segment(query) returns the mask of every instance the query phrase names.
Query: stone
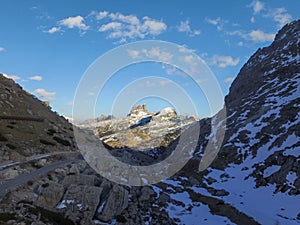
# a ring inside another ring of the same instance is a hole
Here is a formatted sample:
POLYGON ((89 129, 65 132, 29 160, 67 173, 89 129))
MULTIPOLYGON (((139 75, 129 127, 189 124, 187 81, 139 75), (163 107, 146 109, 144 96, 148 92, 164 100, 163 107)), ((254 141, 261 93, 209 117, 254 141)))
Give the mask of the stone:
POLYGON ((42 207, 51 208, 55 208, 62 198, 64 194, 65 189, 64 189, 63 185, 57 183, 51 182, 50 183, 46 183, 41 186, 41 190, 39 194, 39 196, 37 200, 37 204, 42 207))
POLYGON ((97 213, 96 216, 99 220, 107 222, 112 220, 116 215, 120 215, 125 208, 127 208, 128 204, 128 190, 127 190, 123 187, 119 185, 114 185, 112 189, 108 194, 108 195, 107 199, 102 202, 101 203, 97 213))
POLYGON ((80 174, 78 175, 69 175, 65 177, 62 183, 64 187, 67 187, 73 184, 81 185, 85 185, 94 186, 95 178, 96 177, 88 175, 80 174))
POLYGON ((74 221, 80 221, 80 224, 91 224, 86 221, 92 222, 91 221, 96 211, 100 201, 100 197, 103 190, 103 188, 99 187, 83 185, 70 185, 67 190, 61 201, 58 205, 57 208, 64 211, 68 218, 74 221))
POLYGON ((138 199, 140 200, 138 201, 146 201, 150 199, 150 198, 155 196, 155 191, 154 193, 153 189, 148 186, 144 186, 146 187, 142 187, 141 192, 141 193, 138 199))

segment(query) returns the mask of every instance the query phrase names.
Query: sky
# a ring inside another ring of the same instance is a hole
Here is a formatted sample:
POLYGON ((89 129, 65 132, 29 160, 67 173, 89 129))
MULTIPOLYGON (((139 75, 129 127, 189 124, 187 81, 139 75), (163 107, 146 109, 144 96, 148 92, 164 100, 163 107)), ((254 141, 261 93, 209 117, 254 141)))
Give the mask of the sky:
POLYGON ((212 99, 208 98, 207 89, 203 88, 209 79, 215 79, 218 85, 210 88, 217 93, 219 89, 223 98, 229 91, 229 87, 243 65, 257 49, 269 45, 280 28, 287 23, 299 18, 300 1, 296 0, 260 1, 256 0, 228 1, 217 1, 175 0, 171 1, 111 0, 67 0, 63 1, 53 0, 1 0, 0 5, 0 72, 13 79, 28 91, 44 101, 50 101, 51 108, 63 116, 72 117, 74 108, 81 111, 82 118, 104 114, 113 114, 117 116, 125 116, 133 105, 146 103, 149 111, 158 111, 164 107, 171 106, 184 115, 197 114, 200 118, 212 115, 223 106, 211 107, 212 99), (87 107, 78 103, 77 96, 84 79, 95 64, 101 64, 101 58, 122 47, 127 46, 126 51, 134 63, 140 56, 149 57, 156 62, 142 61, 125 66, 111 74, 104 73, 111 67, 122 60, 122 52, 97 69, 97 78, 91 82, 89 88, 85 87, 87 96, 93 96, 92 107, 87 107), (152 40, 172 43, 179 46, 178 54, 184 51, 183 61, 191 66, 198 56, 209 70, 211 78, 203 78, 198 70, 199 77, 191 77, 189 72, 175 66, 169 61, 177 56, 176 52, 171 53, 156 46, 151 47, 147 50, 142 47, 138 49, 130 49, 137 42, 152 40), (93 113, 86 112, 87 108, 93 109, 93 113), (76 108, 73 104, 79 104, 76 108))

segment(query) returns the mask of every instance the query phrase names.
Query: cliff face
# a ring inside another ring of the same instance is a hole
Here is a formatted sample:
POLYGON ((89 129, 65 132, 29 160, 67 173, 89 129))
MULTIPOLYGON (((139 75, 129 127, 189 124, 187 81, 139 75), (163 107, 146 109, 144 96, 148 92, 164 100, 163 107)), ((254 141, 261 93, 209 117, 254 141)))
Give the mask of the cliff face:
POLYGON ((76 150, 75 144, 73 138, 72 125, 67 120, 55 113, 48 107, 46 103, 40 101, 24 90, 12 80, 6 78, 0 74, 0 148, 0 163, 12 160, 16 161, 26 157, 34 156, 39 154, 55 152, 56 151, 72 151, 76 150))

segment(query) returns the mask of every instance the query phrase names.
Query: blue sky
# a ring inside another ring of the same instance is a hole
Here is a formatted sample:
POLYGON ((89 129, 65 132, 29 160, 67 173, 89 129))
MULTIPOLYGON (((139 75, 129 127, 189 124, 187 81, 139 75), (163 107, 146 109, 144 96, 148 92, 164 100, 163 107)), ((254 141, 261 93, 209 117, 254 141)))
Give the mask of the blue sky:
MULTIPOLYGON (((53 109, 63 115, 72 116, 73 99, 80 81, 85 72, 96 59, 108 51, 121 45, 143 40, 162 40, 184 46, 202 58, 207 64, 218 81, 223 95, 227 94, 232 81, 248 58, 260 47, 268 46, 272 41, 277 31, 286 23, 299 17, 300 2, 296 0, 260 1, 198 1, 194 0, 186 1, 179 0, 169 1, 147 1, 135 0, 127 1, 83 0, 69 1, 47 0, 42 1, 32 0, 1 0, 0 5, 1 9, 0 20, 0 72, 12 77, 27 90, 43 100, 49 100, 53 109)), ((188 76, 156 63, 144 63, 125 68, 114 75, 100 92, 95 108, 96 116, 102 113, 107 114, 114 112, 117 116, 126 115, 131 105, 124 101, 114 110, 113 103, 116 99, 117 94, 129 83, 147 76, 159 76, 173 82, 143 80, 146 88, 159 88, 168 92, 173 92, 168 87, 169 83, 175 82, 185 90, 195 104, 197 114, 201 117, 208 116, 214 113, 209 110, 205 95, 194 83, 201 83, 206 81, 200 79, 193 82, 188 76)), ((158 110, 163 107, 171 104, 167 99, 161 100, 154 92, 152 97, 147 96, 142 99, 136 99, 136 103, 146 102, 150 111, 158 110)), ((180 110, 180 114, 192 114, 189 110, 180 110)), ((180 107, 173 105, 176 109, 180 107)))

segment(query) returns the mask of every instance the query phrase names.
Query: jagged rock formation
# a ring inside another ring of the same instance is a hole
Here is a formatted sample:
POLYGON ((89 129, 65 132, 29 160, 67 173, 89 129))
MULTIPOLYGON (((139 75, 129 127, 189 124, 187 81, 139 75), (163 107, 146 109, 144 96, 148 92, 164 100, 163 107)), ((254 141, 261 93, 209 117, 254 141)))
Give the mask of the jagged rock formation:
POLYGON ((80 125, 81 127, 93 129, 96 135, 107 145, 112 148, 123 148, 128 147, 140 150, 144 150, 153 148, 166 147, 180 135, 187 127, 199 118, 194 117, 178 116, 176 112, 173 108, 169 107, 163 109, 159 112, 148 112, 146 104, 134 106, 126 118, 115 118, 103 120, 99 120, 98 117, 92 124, 91 120, 80 125))
POLYGON ((46 105, 35 97, 24 90, 20 85, 16 84, 13 80, 5 78, 1 73, 0 76, 0 130, 0 164, 13 160, 16 161, 21 160, 25 157, 33 156, 38 154, 47 153, 58 151, 73 151, 77 149, 73 138, 73 129, 71 124, 63 117, 55 113, 46 105))

